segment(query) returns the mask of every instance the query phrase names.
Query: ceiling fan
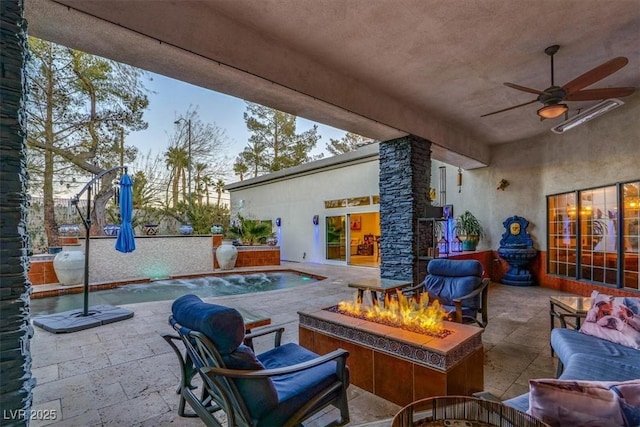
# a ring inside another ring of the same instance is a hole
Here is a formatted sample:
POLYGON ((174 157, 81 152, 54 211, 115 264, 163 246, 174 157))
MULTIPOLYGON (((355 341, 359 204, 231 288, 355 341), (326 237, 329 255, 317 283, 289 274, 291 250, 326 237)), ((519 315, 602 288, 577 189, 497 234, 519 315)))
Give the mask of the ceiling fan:
POLYGON ((588 71, 561 87, 554 85, 554 55, 559 51, 559 45, 551 45, 543 51, 550 56, 551 68, 551 86, 542 91, 507 82, 503 85, 514 89, 538 95, 536 99, 528 102, 482 115, 484 117, 518 108, 538 102, 544 103, 543 107, 536 111, 541 120, 555 118, 567 112, 569 108, 563 101, 585 101, 624 97, 632 94, 636 89, 632 87, 605 88, 581 90, 591 85, 623 68, 628 62, 627 57, 618 57, 610 60, 588 71))

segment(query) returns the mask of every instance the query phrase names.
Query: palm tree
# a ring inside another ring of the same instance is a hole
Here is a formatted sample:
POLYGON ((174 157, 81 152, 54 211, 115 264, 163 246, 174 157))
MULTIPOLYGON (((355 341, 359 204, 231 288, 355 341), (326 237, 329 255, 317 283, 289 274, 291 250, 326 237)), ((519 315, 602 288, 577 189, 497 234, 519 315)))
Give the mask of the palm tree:
POLYGON ((209 164, 203 163, 196 163, 195 166, 195 175, 196 173, 195 180, 196 192, 198 203, 202 207, 202 175, 206 170, 209 164))
POLYGON ((179 197, 180 182, 182 181, 182 186, 183 200, 186 200, 186 185, 184 172, 188 164, 188 155, 185 149, 181 147, 174 146, 169 148, 165 153, 165 163, 171 171, 172 179, 171 181, 172 185, 172 206, 176 208, 179 197))
POLYGON ((206 204, 209 205, 210 203, 210 196, 209 187, 213 184, 213 180, 211 176, 207 175, 202 178, 202 182, 204 186, 205 195, 206 199, 206 204))
POLYGON ((222 193, 224 192, 225 183, 222 179, 218 179, 218 180, 215 184, 215 190, 217 194, 217 206, 219 207, 220 205, 222 193))

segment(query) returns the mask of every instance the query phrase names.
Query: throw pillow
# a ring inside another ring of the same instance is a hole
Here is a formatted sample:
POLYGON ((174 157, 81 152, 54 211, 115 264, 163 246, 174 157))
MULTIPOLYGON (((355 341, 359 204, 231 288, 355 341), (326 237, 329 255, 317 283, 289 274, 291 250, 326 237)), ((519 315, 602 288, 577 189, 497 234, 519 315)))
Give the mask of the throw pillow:
POLYGON ((608 295, 602 294, 597 291, 593 291, 591 297, 591 307, 587 313, 585 320, 580 330, 583 333, 604 339, 637 349, 640 349, 640 298, 624 297, 615 297, 608 295))
POLYGON ((581 381, 546 379, 529 380, 530 387, 529 406, 528 413, 553 427, 581 427, 591 426, 608 427, 621 426, 628 427, 640 425, 640 379, 622 382, 586 381, 581 381))

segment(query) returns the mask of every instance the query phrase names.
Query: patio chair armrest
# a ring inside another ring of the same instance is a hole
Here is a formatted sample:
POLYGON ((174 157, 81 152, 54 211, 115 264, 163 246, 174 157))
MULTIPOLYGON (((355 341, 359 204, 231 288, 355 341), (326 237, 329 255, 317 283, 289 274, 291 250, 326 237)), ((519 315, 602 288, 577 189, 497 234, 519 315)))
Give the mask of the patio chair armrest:
POLYGON ((454 304, 456 305, 461 302, 468 299, 473 298, 480 294, 480 293, 484 293, 486 289, 490 282, 490 279, 483 279, 481 285, 468 294, 465 295, 460 297, 456 298, 453 299, 454 304))
POLYGON ((207 375, 211 374, 234 378, 252 379, 265 378, 293 373, 306 370, 333 360, 337 361, 336 374, 342 381, 345 377, 346 359, 350 353, 343 349, 338 349, 329 353, 308 361, 289 366, 278 368, 258 370, 239 370, 209 367, 205 367, 201 369, 203 373, 207 375))
POLYGON ((265 327, 258 330, 245 335, 245 340, 251 340, 257 337, 264 336, 270 334, 275 334, 274 339, 274 347, 279 347, 281 344, 281 339, 284 332, 285 328, 280 326, 274 326, 270 327, 265 327))
POLYGON ((420 283, 420 284, 400 289, 400 292, 405 296, 412 296, 416 295, 419 296, 423 291, 424 293, 424 283, 420 283))

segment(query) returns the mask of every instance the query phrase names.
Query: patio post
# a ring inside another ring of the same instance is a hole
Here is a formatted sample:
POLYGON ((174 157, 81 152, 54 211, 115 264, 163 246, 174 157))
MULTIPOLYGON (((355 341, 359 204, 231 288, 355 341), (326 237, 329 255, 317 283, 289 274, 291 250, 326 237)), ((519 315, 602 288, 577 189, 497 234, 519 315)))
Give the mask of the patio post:
POLYGON ((380 143, 380 172, 379 179, 380 201, 381 242, 380 246, 381 256, 380 277, 418 282, 420 276, 419 265, 416 255, 417 235, 417 219, 423 216, 429 203, 428 198, 431 174, 431 142, 417 136, 410 135, 380 143))
POLYGON ((2 408, 2 426, 28 426, 32 399, 32 389, 36 385, 31 373, 32 361, 30 347, 33 329, 30 323, 29 304, 30 283, 27 275, 29 259, 29 237, 26 229, 27 219, 27 187, 25 121, 23 106, 24 91, 23 71, 27 48, 26 26, 23 0, 2 0, 0 14, 2 32, 0 43, 0 66, 3 83, 0 89, 2 130, 0 137, 0 162, 3 166, 0 172, 0 206, 2 218, 2 230, 0 236, 1 259, 0 282, 0 362, 2 366, 2 380, 0 384, 0 400, 2 408))

